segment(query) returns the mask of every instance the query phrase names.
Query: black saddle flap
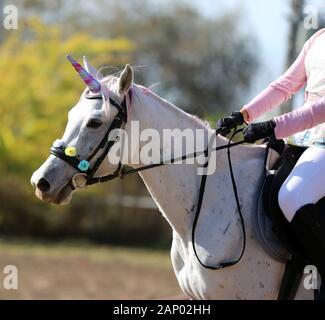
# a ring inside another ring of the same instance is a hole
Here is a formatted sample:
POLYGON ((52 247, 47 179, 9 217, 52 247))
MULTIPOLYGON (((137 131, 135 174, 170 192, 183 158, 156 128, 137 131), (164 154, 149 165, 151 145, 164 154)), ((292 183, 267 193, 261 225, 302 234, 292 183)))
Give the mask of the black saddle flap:
POLYGON ((284 182, 289 175, 302 154, 307 149, 300 147, 287 145, 284 150, 278 162, 279 165, 274 175, 270 174, 266 177, 271 181, 267 185, 264 199, 265 207, 273 223, 274 229, 279 238, 288 251, 298 257, 304 258, 304 254, 299 245, 299 242, 295 235, 291 229, 289 224, 279 207, 278 198, 279 191, 284 182))

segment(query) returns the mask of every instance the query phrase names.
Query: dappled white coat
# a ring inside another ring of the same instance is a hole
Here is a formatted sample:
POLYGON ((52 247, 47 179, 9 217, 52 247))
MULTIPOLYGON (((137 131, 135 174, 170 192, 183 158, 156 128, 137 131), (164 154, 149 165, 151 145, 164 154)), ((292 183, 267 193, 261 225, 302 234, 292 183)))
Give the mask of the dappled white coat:
MULTIPOLYGON (((247 233, 247 244, 245 253, 241 261, 237 265, 218 271, 208 270, 201 266, 194 255, 192 248, 191 237, 192 225, 196 208, 201 177, 197 173, 197 167, 193 165, 169 165, 142 172, 141 176, 162 214, 167 220, 173 229, 173 239, 171 251, 172 264, 179 284, 184 293, 191 299, 276 299, 284 270, 284 265, 274 260, 267 255, 256 240, 253 230, 253 211, 260 180, 263 173, 264 146, 236 146, 231 152, 234 172, 247 233)), ((242 230, 234 196, 229 172, 226 151, 217 152, 215 173, 208 177, 204 199, 196 231, 196 245, 199 256, 205 264, 212 265, 237 259, 240 254, 242 246, 242 230)), ((140 124, 140 130, 147 128, 154 128, 161 132, 167 128, 171 129, 202 128, 209 130, 201 120, 186 113, 159 97, 134 85, 132 89, 133 96, 129 121, 126 127, 126 131, 130 130, 130 120, 138 120, 140 124)), ((297 298, 302 299, 313 298, 313 292, 305 290, 301 283, 297 298)), ((218 137, 217 144, 222 145, 228 142, 224 138, 218 137)))

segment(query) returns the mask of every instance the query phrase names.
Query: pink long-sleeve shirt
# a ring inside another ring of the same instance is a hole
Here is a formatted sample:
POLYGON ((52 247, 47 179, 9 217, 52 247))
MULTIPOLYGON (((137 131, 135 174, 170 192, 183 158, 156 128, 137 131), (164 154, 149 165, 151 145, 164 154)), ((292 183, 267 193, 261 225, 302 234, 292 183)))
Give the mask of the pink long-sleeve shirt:
MULTIPOLYGON (((284 74, 271 84, 243 108, 248 112, 249 117, 249 121, 253 121, 260 116, 290 99, 294 93, 297 93, 308 82, 308 78, 313 70, 306 70, 306 57, 308 53, 317 40, 322 36, 322 41, 325 41, 325 28, 315 33, 305 44, 301 52, 296 60, 284 74)), ((289 113, 274 118, 276 123, 275 134, 277 139, 286 138, 297 133, 314 127, 325 122, 325 96, 321 97, 315 92, 306 92, 306 98, 311 95, 317 96, 317 99, 308 99, 309 103, 289 113)), ((324 74, 324 84, 325 82, 325 72, 324 74)))

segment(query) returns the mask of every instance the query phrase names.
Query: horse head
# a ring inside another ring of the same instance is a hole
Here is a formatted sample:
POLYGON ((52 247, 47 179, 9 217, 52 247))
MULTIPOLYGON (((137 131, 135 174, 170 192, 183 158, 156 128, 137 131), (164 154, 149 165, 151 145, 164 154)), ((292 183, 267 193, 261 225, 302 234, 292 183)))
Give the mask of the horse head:
POLYGON ((90 174, 92 175, 107 173, 113 168, 107 161, 102 161, 97 167, 97 160, 101 158, 106 147, 107 139, 107 134, 110 130, 112 124, 121 111, 118 108, 126 98, 126 96, 132 85, 133 79, 133 69, 127 64, 119 77, 109 77, 103 78, 96 69, 89 64, 85 57, 83 67, 70 56, 66 56, 87 87, 81 95, 79 101, 68 113, 68 121, 62 138, 55 141, 51 149, 51 154, 43 164, 33 174, 30 181, 36 190, 36 196, 40 199, 47 202, 64 205, 69 203, 75 190, 87 185, 87 180, 90 174))

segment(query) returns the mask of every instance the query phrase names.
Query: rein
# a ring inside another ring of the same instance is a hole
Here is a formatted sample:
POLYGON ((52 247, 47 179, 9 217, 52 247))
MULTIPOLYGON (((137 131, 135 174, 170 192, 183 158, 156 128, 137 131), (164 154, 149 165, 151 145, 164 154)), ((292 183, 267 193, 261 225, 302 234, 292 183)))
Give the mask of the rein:
MULTIPOLYGON (((232 147, 240 145, 246 142, 245 140, 239 142, 233 143, 230 142, 237 134, 243 131, 243 128, 234 132, 230 139, 228 144, 217 148, 212 151, 222 150, 223 149, 227 149, 227 153, 229 169, 230 174, 232 183, 233 190, 238 212, 240 217, 242 227, 243 241, 242 250, 240 255, 238 259, 233 261, 226 262, 222 262, 216 266, 210 266, 203 263, 199 257, 196 250, 195 241, 195 233, 203 201, 206 183, 208 177, 206 174, 202 176, 199 192, 198 203, 196 210, 192 227, 192 247, 195 255, 200 265, 207 269, 214 270, 218 270, 233 266, 240 262, 244 254, 246 247, 246 235, 245 224, 241 208, 236 184, 232 166, 230 151, 232 147)), ((204 167, 207 168, 209 164, 209 159, 208 157, 204 167)), ((207 157, 207 155, 209 146, 205 151, 207 157)), ((216 135, 218 132, 216 129, 216 135)))
MULTIPOLYGON (((232 143, 231 140, 243 129, 235 131, 226 145, 219 146, 212 149, 209 143, 207 148, 201 152, 196 152, 167 160, 163 160, 157 163, 133 169, 125 169, 120 161, 117 168, 114 173, 105 176, 95 177, 96 172, 117 140, 107 142, 110 132, 115 129, 121 129, 127 121, 127 105, 125 97, 120 105, 110 97, 109 100, 112 105, 117 108, 118 112, 100 143, 86 160, 80 160, 77 155, 71 156, 67 155, 65 151, 66 147, 64 143, 57 145, 53 145, 50 149, 50 153, 64 161, 70 165, 78 171, 76 175, 80 174, 86 177, 86 186, 109 181, 129 175, 152 169, 188 159, 195 158, 201 155, 205 155, 206 161, 202 168, 207 169, 209 164, 210 153, 222 150, 227 149, 228 162, 234 195, 242 226, 243 240, 243 244, 241 253, 238 259, 234 261, 220 263, 218 266, 210 266, 203 263, 200 259, 197 253, 195 243, 195 233, 204 197, 206 183, 208 175, 206 173, 202 175, 199 191, 197 206, 192 227, 192 247, 195 255, 198 261, 204 268, 212 270, 218 270, 235 265, 242 259, 246 246, 246 236, 245 225, 242 213, 236 184, 232 166, 230 151, 231 148, 242 144, 246 142, 245 140, 232 143), (102 152, 91 167, 90 161, 91 161, 102 148, 102 152), (87 167, 79 166, 83 163, 87 163, 87 167)), ((86 99, 102 99, 102 96, 92 96, 86 95, 86 99)), ((73 177, 71 183, 73 190, 77 188, 73 182, 73 177)), ((131 95, 129 91, 129 97, 131 102, 131 95)), ((216 129, 216 135, 220 134, 216 129)))

